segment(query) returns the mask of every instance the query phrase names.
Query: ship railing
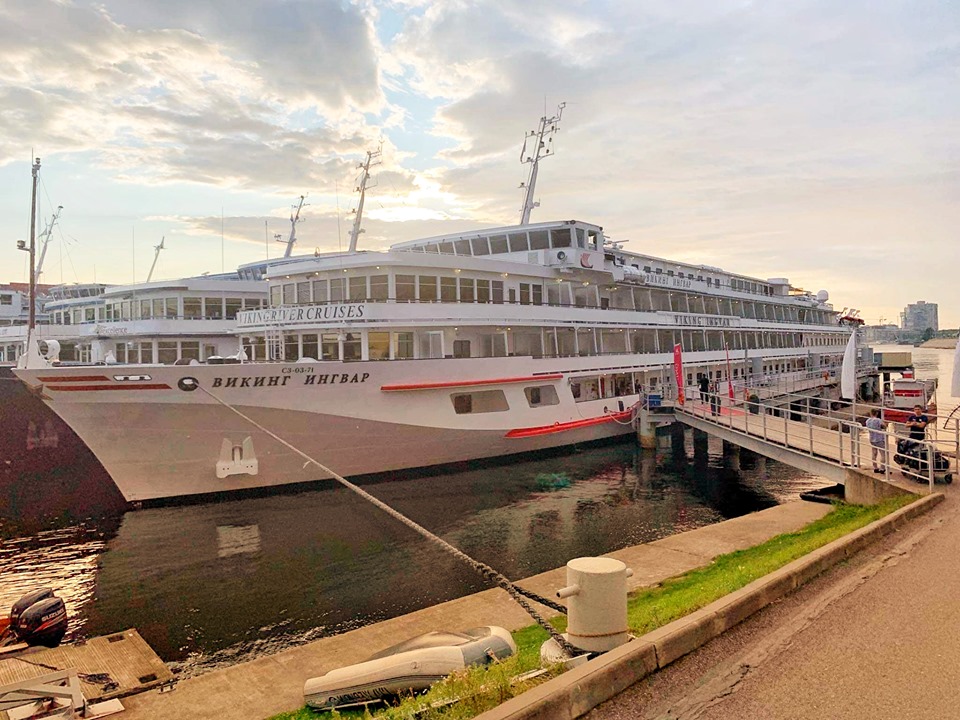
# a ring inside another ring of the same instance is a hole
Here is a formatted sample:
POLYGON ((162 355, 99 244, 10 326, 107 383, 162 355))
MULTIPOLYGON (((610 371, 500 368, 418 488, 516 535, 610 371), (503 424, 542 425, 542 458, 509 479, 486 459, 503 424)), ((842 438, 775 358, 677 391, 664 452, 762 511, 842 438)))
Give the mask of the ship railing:
POLYGON ((721 394, 707 394, 674 406, 674 413, 686 413, 730 430, 759 438, 766 442, 846 467, 855 468, 867 472, 879 465, 886 481, 891 481, 893 472, 899 472, 905 479, 927 484, 932 493, 935 481, 956 474, 956 452, 960 443, 960 432, 952 439, 953 457, 944 450, 943 442, 931 438, 911 439, 895 423, 880 430, 867 430, 861 420, 827 415, 818 409, 779 406, 758 400, 731 399, 721 394), (871 433, 882 438, 874 453, 870 438, 871 433))

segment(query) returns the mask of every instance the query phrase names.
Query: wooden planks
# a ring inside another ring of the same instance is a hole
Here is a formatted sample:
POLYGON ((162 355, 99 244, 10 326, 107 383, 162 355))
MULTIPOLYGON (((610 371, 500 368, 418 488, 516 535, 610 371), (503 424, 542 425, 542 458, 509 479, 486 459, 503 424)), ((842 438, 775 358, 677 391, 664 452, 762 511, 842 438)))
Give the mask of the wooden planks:
POLYGON ((65 645, 51 649, 36 649, 11 657, 0 656, 0 686, 40 676, 55 670, 75 669, 80 676, 84 696, 91 701, 128 695, 172 681, 173 676, 170 670, 133 628, 111 635, 94 638, 78 644, 65 645), (108 687, 105 679, 83 677, 97 674, 107 674, 118 687, 108 687))

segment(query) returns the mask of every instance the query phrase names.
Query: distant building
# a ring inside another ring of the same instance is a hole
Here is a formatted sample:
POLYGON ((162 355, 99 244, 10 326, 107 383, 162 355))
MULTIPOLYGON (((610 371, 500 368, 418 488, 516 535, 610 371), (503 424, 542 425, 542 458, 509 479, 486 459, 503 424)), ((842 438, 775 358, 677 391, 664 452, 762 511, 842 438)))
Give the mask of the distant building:
POLYGON ((895 343, 899 338, 900 330, 896 325, 890 324, 865 326, 863 330, 865 342, 878 344, 887 343, 895 343))
POLYGON ((930 303, 920 300, 913 304, 908 304, 901 314, 901 328, 906 331, 921 332, 929 328, 935 331, 939 330, 938 313, 938 305, 935 303, 930 303))

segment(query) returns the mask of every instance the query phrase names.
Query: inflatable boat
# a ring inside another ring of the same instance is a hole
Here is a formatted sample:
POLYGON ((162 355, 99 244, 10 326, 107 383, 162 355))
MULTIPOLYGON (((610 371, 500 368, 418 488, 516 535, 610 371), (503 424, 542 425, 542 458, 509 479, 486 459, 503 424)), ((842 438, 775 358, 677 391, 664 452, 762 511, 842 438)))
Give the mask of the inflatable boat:
POLYGON ((512 656, 517 650, 509 631, 496 626, 484 626, 458 632, 433 632, 421 635, 388 648, 357 664, 333 670, 322 676, 307 680, 304 687, 305 704, 316 709, 329 709, 338 706, 374 700, 405 693, 425 690, 437 681, 456 671, 469 666, 486 664, 494 660, 512 656))

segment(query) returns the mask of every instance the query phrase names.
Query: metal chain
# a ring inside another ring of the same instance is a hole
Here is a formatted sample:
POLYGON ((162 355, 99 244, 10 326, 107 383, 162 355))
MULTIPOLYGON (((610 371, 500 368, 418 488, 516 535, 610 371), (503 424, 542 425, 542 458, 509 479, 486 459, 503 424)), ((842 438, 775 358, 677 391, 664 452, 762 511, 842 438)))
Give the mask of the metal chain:
POLYGON ((501 573, 489 566, 470 557, 460 550, 385 503, 344 478, 315 459, 311 457, 263 426, 228 403, 214 395, 197 383, 196 387, 222 406, 233 412, 272 438, 331 476, 342 485, 449 553, 469 565, 485 578, 503 589, 541 626, 570 658, 583 653, 573 646, 544 618, 523 598, 530 598, 538 603, 565 614, 567 609, 561 605, 518 586, 501 573))

